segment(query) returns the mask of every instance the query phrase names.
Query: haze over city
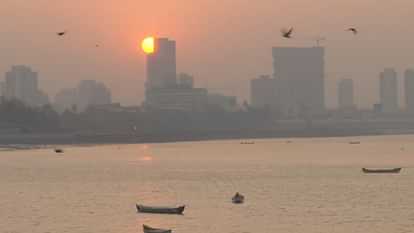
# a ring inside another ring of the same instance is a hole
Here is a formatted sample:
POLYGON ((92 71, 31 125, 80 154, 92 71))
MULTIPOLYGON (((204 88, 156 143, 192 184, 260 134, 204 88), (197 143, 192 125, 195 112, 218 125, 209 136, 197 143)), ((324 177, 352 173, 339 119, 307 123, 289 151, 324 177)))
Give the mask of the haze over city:
POLYGON ((12 65, 25 64, 38 71, 41 88, 53 97, 60 88, 74 86, 82 79, 93 79, 104 82, 111 90, 114 101, 138 106, 144 98, 145 66, 145 56, 139 48, 142 39, 149 35, 172 38, 177 41, 177 71, 185 71, 195 76, 196 84, 225 94, 238 96, 242 100, 249 100, 249 81, 261 74, 273 74, 271 50, 272 46, 314 46, 316 36, 327 38, 320 44, 326 48, 325 62, 326 100, 327 107, 336 105, 336 82, 342 78, 353 78, 355 85, 355 102, 362 107, 369 107, 378 101, 378 75, 385 67, 395 67, 401 78, 405 69, 414 67, 414 54, 410 49, 414 40, 414 30, 405 24, 411 21, 413 4, 410 0, 387 1, 304 1, 278 1, 262 0, 254 3, 246 0, 216 2, 207 0, 191 1, 77 1, 62 2, 43 0, 34 1, 4 0, 0 12, 4 19, 0 23, 1 40, 0 47, 0 73, 6 73, 12 65), (280 28, 295 26, 295 36, 291 41, 280 37, 280 28), (344 31, 349 27, 357 27, 360 31, 357 37, 344 31), (55 32, 67 29, 68 35, 64 38, 55 37, 55 32))
POLYGON ((5 233, 87 232, 118 233, 204 233, 225 232, 382 233, 413 232, 414 226, 414 103, 413 0, 167 0, 1 0, 0 12, 0 230, 5 233))

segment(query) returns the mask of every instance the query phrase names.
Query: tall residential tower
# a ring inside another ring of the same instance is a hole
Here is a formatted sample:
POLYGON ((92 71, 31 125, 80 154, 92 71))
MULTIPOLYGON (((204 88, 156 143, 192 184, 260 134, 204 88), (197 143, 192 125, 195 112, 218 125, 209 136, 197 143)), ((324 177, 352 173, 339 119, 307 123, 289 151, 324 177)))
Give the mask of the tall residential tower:
POLYGON ((409 69, 405 71, 404 77, 405 97, 406 106, 406 110, 411 113, 414 113, 414 70, 410 69, 409 69))
POLYGON ((398 86, 397 73, 394 69, 390 68, 386 68, 383 72, 380 73, 380 102, 383 114, 384 113, 394 113, 398 112, 399 108, 398 105, 398 86))
POLYGON ((338 84, 338 108, 341 110, 347 110, 355 108, 354 101, 354 89, 353 80, 351 79, 341 79, 338 84))
POLYGON ((277 80, 279 105, 281 106, 281 111, 285 116, 292 117, 316 115, 323 113, 325 110, 324 90, 325 92, 324 77, 324 70, 325 66, 324 57, 325 52, 323 47, 305 47, 301 48, 291 47, 273 47, 273 58, 274 76, 277 80))
POLYGON ((154 52, 147 55, 147 76, 146 89, 159 88, 176 87, 176 78, 177 74, 176 69, 176 42, 167 38, 155 38, 154 45, 154 52))
POLYGON ((207 90, 202 88, 193 88, 194 82, 192 76, 187 74, 181 74, 179 82, 177 82, 176 59, 176 42, 167 38, 154 38, 154 52, 147 54, 147 75, 145 95, 145 106, 149 109, 183 111, 201 111, 207 104, 207 90))

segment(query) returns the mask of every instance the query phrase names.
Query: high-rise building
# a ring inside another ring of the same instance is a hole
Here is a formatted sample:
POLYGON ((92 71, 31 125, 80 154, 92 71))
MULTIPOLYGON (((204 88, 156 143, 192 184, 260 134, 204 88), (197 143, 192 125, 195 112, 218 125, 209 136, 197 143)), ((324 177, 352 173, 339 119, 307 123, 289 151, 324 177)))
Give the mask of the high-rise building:
POLYGON ((156 88, 160 88, 175 87, 177 82, 176 77, 176 42, 167 38, 156 38, 154 42, 154 52, 147 55, 147 74, 146 89, 148 90, 156 88))
POLYGON ((55 106, 59 112, 62 112, 66 110, 76 110, 78 109, 74 109, 76 105, 77 97, 77 92, 76 88, 68 88, 60 90, 55 96, 54 101, 55 106))
POLYGON ((414 70, 412 69, 408 69, 407 71, 406 69, 404 83, 405 92, 406 110, 411 113, 414 113, 414 70))
POLYGON ((78 111, 81 112, 92 106, 103 105, 108 105, 112 103, 111 93, 109 89, 103 83, 92 80, 82 80, 76 88, 63 89, 57 93, 55 97, 55 101, 54 105, 58 111, 73 110, 74 108, 78 111))
POLYGON ((320 47, 305 47, 301 48, 291 47, 273 47, 273 60, 274 76, 277 80, 277 89, 279 106, 282 114, 289 117, 306 116, 311 116, 323 113, 325 111, 324 88, 324 48, 320 47))
POLYGON ((4 98, 6 93, 6 83, 4 82, 0 82, 0 97, 4 98))
POLYGON ((193 88, 194 86, 194 80, 193 76, 190 75, 185 73, 180 73, 178 76, 179 80, 179 84, 177 84, 181 87, 189 88, 193 88))
POLYGON ((156 38, 154 45, 154 52, 147 55, 147 76, 145 96, 145 106, 149 109, 184 111, 201 111, 207 104, 207 90, 202 88, 194 88, 194 80, 192 76, 184 73, 179 75, 179 82, 177 82, 176 65, 176 42, 167 38, 156 38))
POLYGON ((46 94, 42 92, 38 89, 38 74, 32 71, 30 67, 20 65, 18 66, 12 66, 11 70, 6 73, 5 77, 5 81, 3 89, 3 94, 6 99, 15 99, 20 101, 29 106, 40 106, 48 103, 48 98, 46 94))
POLYGON ((354 91, 353 80, 351 79, 341 79, 338 84, 338 108, 343 110, 356 108, 355 107, 354 102, 354 91))
POLYGON ((110 104, 112 103, 111 94, 110 90, 103 83, 95 81, 96 80, 84 80, 79 83, 79 84, 77 88, 77 108, 81 111, 85 110, 87 107, 95 105, 103 105, 110 104))
POLYGON ((271 76, 265 75, 263 75, 259 77, 259 78, 251 80, 250 87, 251 101, 251 105, 254 107, 259 107, 259 108, 267 106, 269 107, 273 107, 277 106, 277 92, 276 87, 277 89, 276 79, 269 77, 271 76))
POLYGON ((383 113, 394 113, 398 112, 399 109, 398 104, 398 88, 397 73, 394 69, 390 68, 386 68, 383 72, 380 73, 380 100, 381 108, 383 113))

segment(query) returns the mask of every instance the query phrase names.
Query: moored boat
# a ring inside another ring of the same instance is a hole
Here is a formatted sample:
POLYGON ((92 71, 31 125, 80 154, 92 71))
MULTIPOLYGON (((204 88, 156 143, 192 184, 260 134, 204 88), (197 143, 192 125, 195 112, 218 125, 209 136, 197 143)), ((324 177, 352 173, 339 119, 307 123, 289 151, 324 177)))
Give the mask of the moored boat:
POLYGON ((141 213, 145 213, 162 214, 183 214, 185 207, 186 206, 172 207, 161 207, 147 206, 136 204, 137 211, 141 213))
POLYGON ((56 152, 54 153, 63 153, 64 152, 63 149, 56 148, 54 151, 56 152))
POLYGON ((232 202, 235 204, 240 204, 244 203, 244 198, 245 200, 244 196, 238 193, 236 193, 232 198, 232 202))
POLYGON ((143 229, 144 233, 172 233, 172 230, 171 229, 167 229, 153 228, 146 225, 143 225, 143 229))
POLYGON ((252 145, 256 143, 253 141, 244 141, 239 144, 246 145, 252 145))
POLYGON ((362 168, 362 171, 365 173, 401 173, 399 172, 403 169, 401 168, 382 169, 376 169, 362 168))

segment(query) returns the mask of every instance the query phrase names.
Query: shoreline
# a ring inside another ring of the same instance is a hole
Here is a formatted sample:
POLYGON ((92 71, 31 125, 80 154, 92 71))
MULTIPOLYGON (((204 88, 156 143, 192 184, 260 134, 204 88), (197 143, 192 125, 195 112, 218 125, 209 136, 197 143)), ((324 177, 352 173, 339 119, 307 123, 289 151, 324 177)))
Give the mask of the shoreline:
POLYGON ((170 132, 161 134, 161 133, 148 134, 144 135, 134 134, 55 134, 26 134, 0 135, 0 148, 9 149, 41 148, 47 148, 56 145, 98 145, 121 144, 159 143, 167 143, 190 142, 202 141, 225 140, 242 140, 263 139, 304 138, 318 138, 371 136, 394 135, 405 135, 414 134, 414 131, 389 131, 367 130, 362 131, 348 130, 340 130, 317 129, 305 132, 301 131, 248 130, 212 132, 184 132, 179 134, 170 132))

